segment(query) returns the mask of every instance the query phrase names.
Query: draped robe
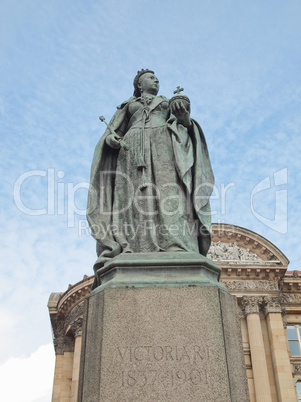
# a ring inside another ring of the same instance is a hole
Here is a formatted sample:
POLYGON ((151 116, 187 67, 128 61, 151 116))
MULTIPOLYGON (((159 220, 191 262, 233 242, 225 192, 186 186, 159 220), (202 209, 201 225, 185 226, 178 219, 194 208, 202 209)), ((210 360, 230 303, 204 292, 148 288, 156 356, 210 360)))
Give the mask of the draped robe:
POLYGON ((87 212, 87 217, 93 236, 96 240, 98 258, 94 266, 95 273, 105 262, 121 253, 189 251, 196 252, 206 255, 211 244, 211 219, 209 199, 214 185, 214 178, 204 135, 198 123, 191 118, 192 125, 187 129, 170 113, 167 99, 163 96, 156 96, 148 106, 139 98, 132 97, 118 107, 109 125, 122 139, 125 145, 118 149, 112 149, 106 144, 106 139, 110 132, 108 128, 96 146, 92 163, 87 212))

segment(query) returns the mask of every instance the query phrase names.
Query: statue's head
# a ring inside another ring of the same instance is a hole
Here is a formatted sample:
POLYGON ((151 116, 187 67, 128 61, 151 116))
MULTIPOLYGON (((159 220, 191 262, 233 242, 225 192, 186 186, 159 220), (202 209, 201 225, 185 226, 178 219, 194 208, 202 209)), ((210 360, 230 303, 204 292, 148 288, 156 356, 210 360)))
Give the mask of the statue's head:
POLYGON ((141 70, 137 72, 137 74, 134 79, 133 86, 134 84, 134 96, 139 97, 141 96, 141 83, 143 79, 143 78, 148 77, 143 75, 148 74, 154 75, 154 71, 147 69, 141 69, 141 70))

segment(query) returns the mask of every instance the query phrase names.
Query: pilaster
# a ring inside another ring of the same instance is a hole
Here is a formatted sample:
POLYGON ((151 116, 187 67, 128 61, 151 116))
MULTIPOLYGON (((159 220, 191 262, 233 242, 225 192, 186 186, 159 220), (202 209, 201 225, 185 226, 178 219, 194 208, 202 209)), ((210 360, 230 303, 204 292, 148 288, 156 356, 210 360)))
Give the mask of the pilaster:
POLYGON ((63 361, 62 373, 60 391, 60 397, 59 401, 62 402, 70 402, 71 387, 72 381, 71 382, 72 377, 73 359, 74 352, 64 352, 63 361))
POLYGON ((55 368, 53 385, 52 398, 52 402, 60 402, 60 395, 62 378, 63 362, 64 358, 63 354, 57 354, 56 357, 55 364, 55 368))
POLYGON ((251 358, 252 362, 256 402, 271 402, 272 400, 267 365, 264 345, 259 313, 260 307, 264 298, 252 296, 250 297, 244 296, 242 299, 242 303, 246 317, 249 337, 251 358))
POLYGON ((296 400, 289 357, 287 346, 285 330, 283 326, 281 298, 279 297, 269 297, 265 296, 263 301, 268 331, 271 347, 271 351, 277 392, 279 400, 288 402, 292 402, 296 400))
POLYGON ((81 353, 82 335, 82 326, 83 318, 79 316, 71 325, 71 329, 73 333, 75 340, 74 352, 73 361, 72 380, 71 389, 71 394, 70 401, 73 402, 77 402, 78 398, 78 386, 79 380, 80 358, 81 353))

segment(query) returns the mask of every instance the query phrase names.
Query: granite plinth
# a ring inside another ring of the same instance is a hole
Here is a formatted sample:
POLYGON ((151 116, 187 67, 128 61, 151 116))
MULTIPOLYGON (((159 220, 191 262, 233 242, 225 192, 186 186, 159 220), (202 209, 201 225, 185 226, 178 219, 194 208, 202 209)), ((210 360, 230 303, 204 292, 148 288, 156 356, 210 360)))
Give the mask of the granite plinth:
MULTIPOLYGON (((184 279, 185 263, 193 268, 190 257, 183 255, 182 267, 178 264, 170 264, 171 273, 177 267, 177 276, 169 275, 167 266, 161 267, 160 281, 153 282, 156 276, 143 274, 141 279, 131 286, 125 285, 123 277, 113 276, 103 284, 101 289, 95 289, 93 294, 86 302, 85 320, 83 327, 83 342, 80 374, 79 401, 91 402, 100 401, 213 401, 238 402, 249 401, 245 366, 244 365, 239 322, 237 316, 235 297, 219 287, 217 282, 218 272, 214 267, 212 275, 217 279, 215 285, 203 279, 192 286, 188 286, 188 281, 181 284, 179 278, 184 279)), ((153 261, 144 261, 145 273, 149 264, 153 264, 159 276, 161 264, 155 265, 153 261)), ((125 264, 124 272, 129 272, 130 267, 125 264)), ((122 265, 117 262, 118 270, 123 271, 122 265)), ((204 271, 210 270, 210 261, 204 271)), ((111 268, 104 272, 109 273, 111 268)))

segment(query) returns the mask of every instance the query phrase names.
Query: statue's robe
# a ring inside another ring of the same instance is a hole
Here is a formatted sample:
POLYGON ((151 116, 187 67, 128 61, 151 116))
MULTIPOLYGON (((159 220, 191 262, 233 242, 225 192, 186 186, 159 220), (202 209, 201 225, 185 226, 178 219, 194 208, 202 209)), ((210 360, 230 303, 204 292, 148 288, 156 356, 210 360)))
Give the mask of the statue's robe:
MULTIPOLYGON (((165 130, 169 132, 173 156, 174 169, 177 173, 177 177, 192 201, 193 216, 195 216, 198 226, 197 240, 198 252, 203 255, 207 254, 211 241, 211 219, 209 199, 214 185, 214 178, 204 135, 201 128, 195 120, 191 119, 192 123, 189 129, 178 123, 176 118, 171 113, 166 122, 165 130)), ((87 211, 87 217, 93 237, 97 240, 97 250, 98 258, 94 266, 95 272, 100 268, 110 259, 125 251, 124 246, 114 233, 113 220, 114 200, 118 197, 120 203, 124 198, 124 203, 127 203, 126 195, 115 192, 116 169, 117 165, 122 166, 118 160, 119 150, 110 148, 106 143, 107 136, 111 134, 108 128, 97 145, 93 156, 87 211)), ((132 97, 119 106, 109 125, 119 136, 123 137, 127 134, 129 121, 128 116, 128 108, 131 102, 137 101, 136 97, 132 97)), ((153 110, 159 106, 161 102, 167 102, 166 98, 158 95, 149 110, 150 116, 153 110)), ((184 251, 195 251, 188 248, 184 246, 184 251)), ((137 250, 142 252, 146 250, 137 250)))

